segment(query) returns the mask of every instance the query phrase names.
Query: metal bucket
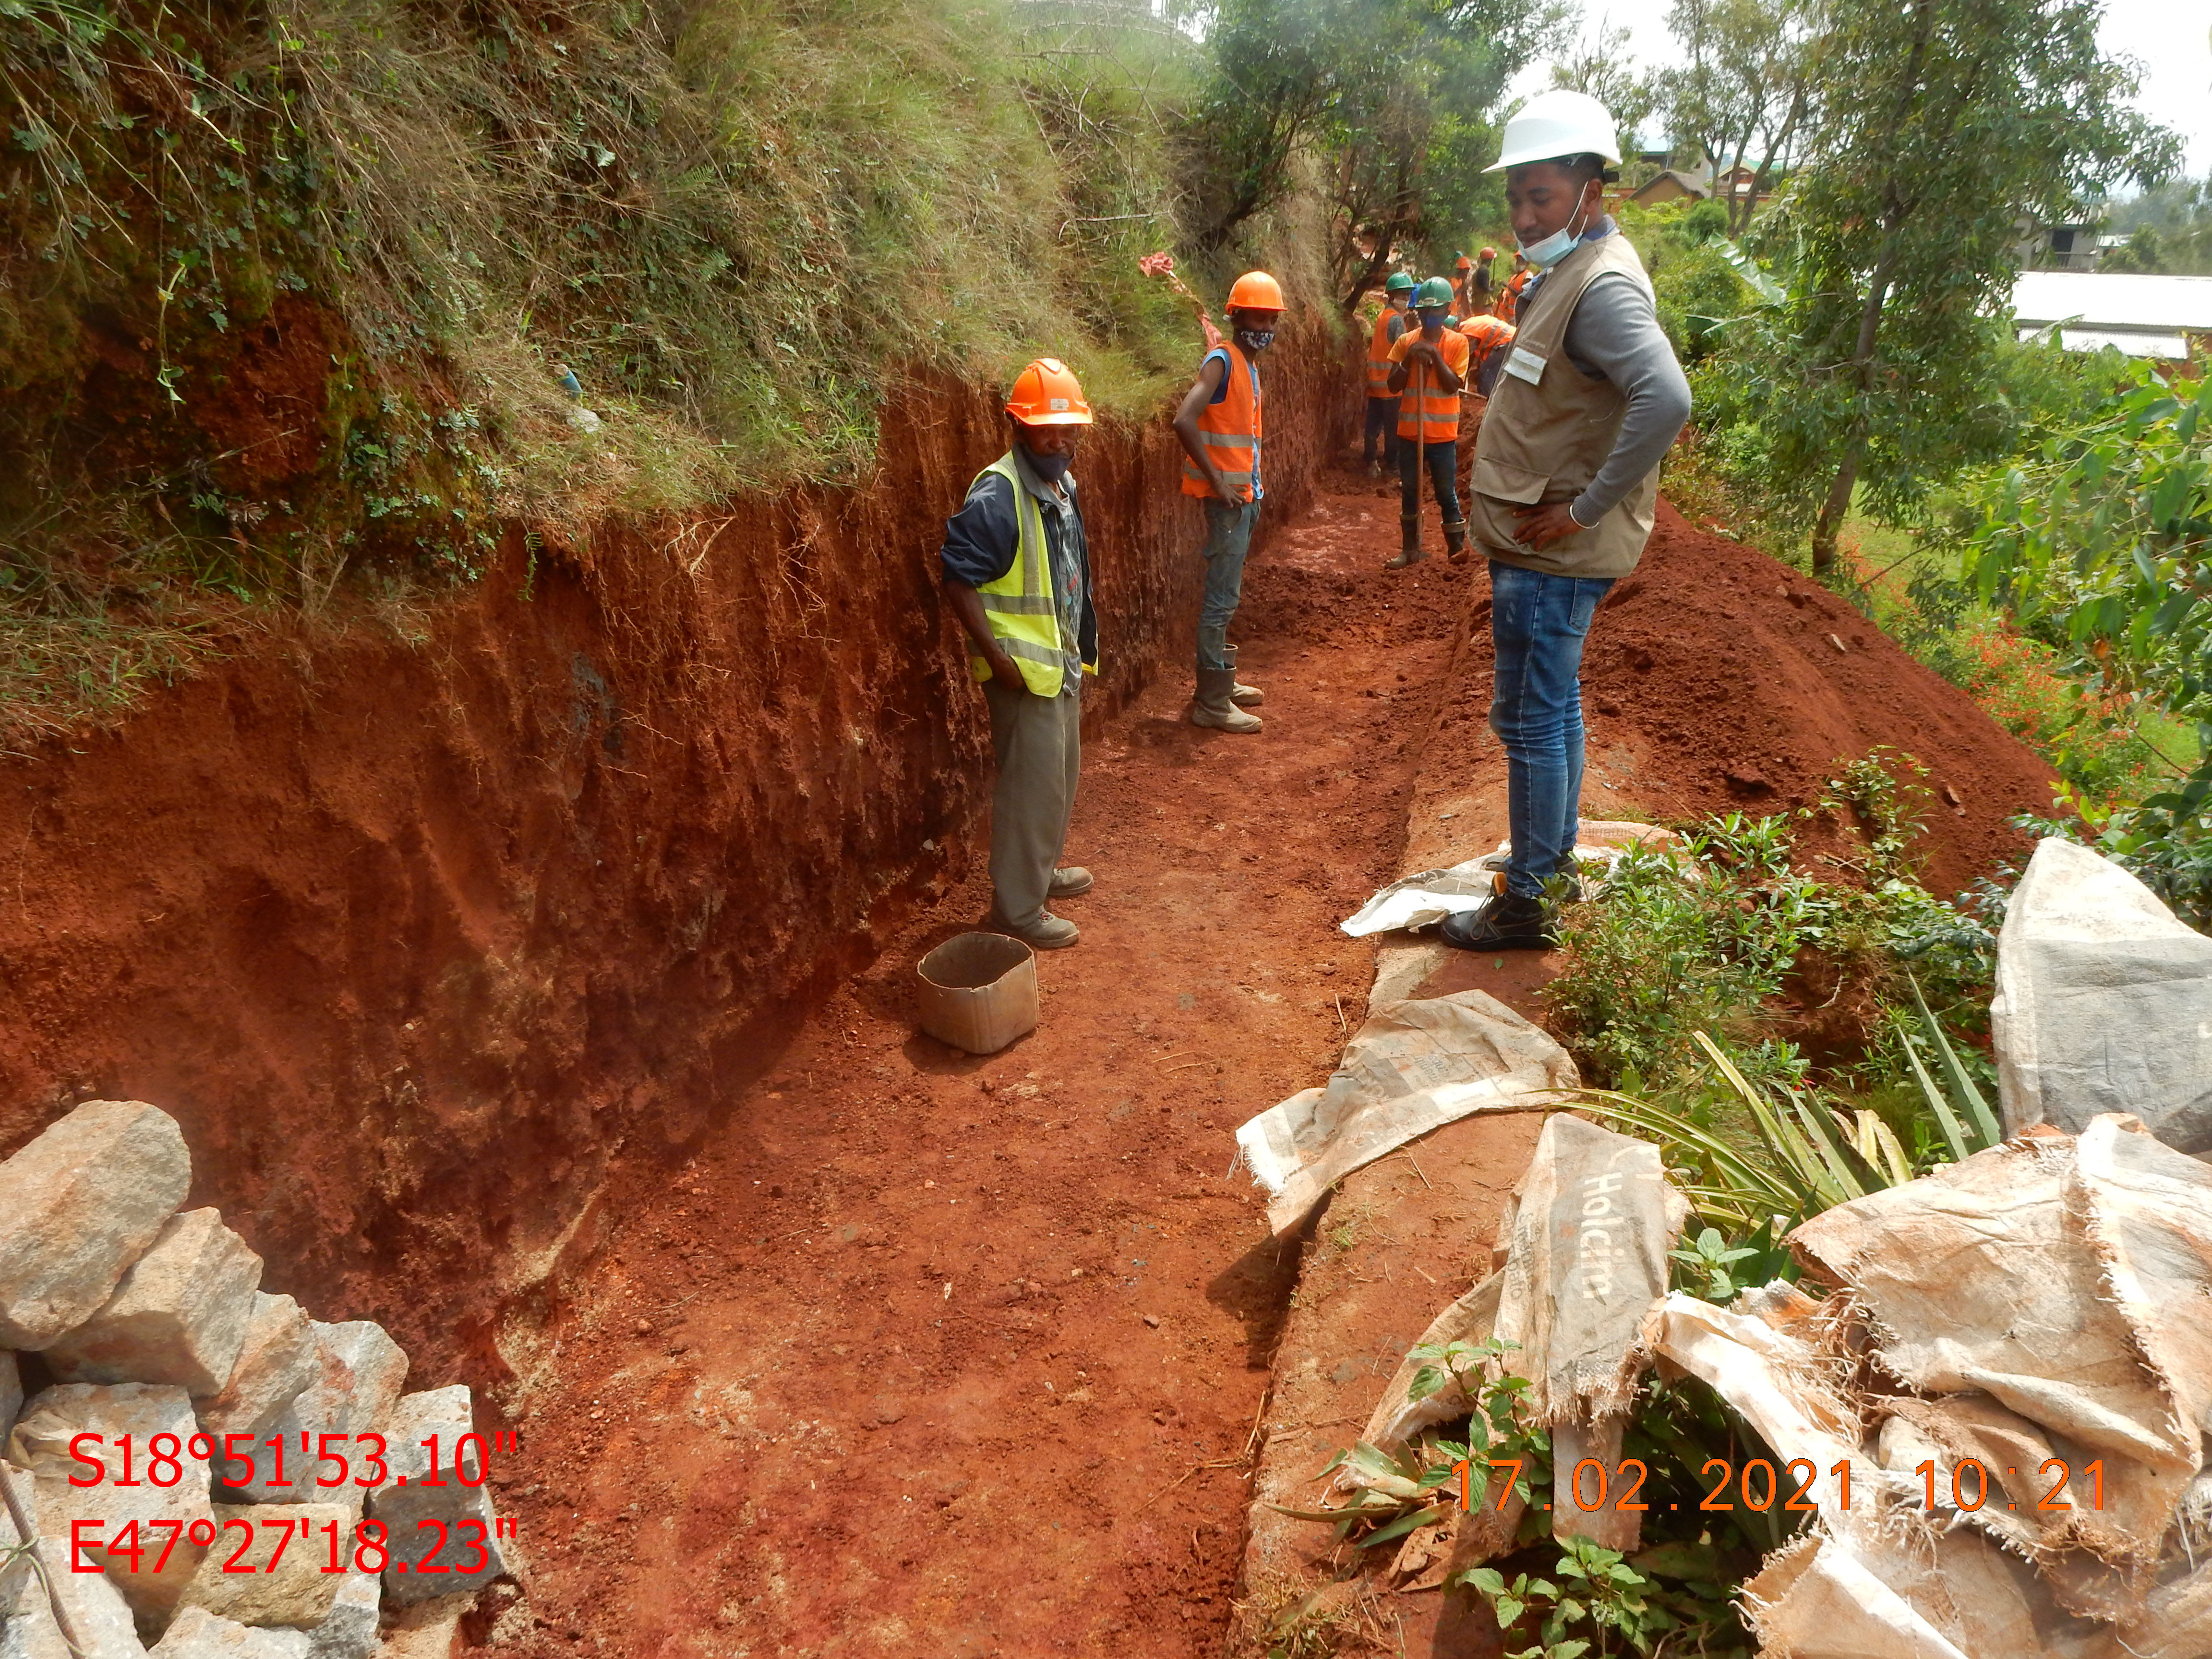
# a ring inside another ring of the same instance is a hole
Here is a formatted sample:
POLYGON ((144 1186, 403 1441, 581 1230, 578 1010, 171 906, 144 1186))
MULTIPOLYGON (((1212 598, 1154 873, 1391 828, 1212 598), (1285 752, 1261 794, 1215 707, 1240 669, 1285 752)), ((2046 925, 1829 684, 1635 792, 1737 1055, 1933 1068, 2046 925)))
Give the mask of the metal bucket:
POLYGON ((1003 934, 971 932, 952 938, 927 953, 917 965, 921 1029, 946 1044, 979 1055, 994 1053, 1038 1026, 1040 1010, 1034 951, 1025 943, 1003 934))

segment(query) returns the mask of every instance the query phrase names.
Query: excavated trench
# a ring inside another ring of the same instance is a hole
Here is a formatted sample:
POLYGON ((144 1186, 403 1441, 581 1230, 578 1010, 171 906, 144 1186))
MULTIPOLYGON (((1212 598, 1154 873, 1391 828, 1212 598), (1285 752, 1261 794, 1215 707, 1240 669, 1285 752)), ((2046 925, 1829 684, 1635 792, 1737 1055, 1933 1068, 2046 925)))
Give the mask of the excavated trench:
MULTIPOLYGON (((1163 427, 1096 433, 1082 459, 1107 649, 1070 856, 1098 872, 1080 948, 1043 962, 1044 1025, 982 1061, 914 1035, 911 963, 979 915, 986 735, 932 568, 942 517, 1002 440, 990 400, 953 385, 912 386, 887 416, 881 471, 866 489, 734 502, 712 519, 623 530, 507 559, 477 591, 418 612, 278 641, 158 698, 122 726, 6 760, 0 867, 0 1150, 91 1095, 146 1098, 177 1115, 195 1152, 194 1205, 216 1204, 268 1262, 264 1281, 332 1318, 383 1322, 414 1357, 416 1386, 470 1382, 489 1426, 520 1428, 522 1452, 495 1474, 530 1615, 501 1620, 501 1645, 542 1654, 1213 1654, 1231 1623, 1261 1427, 1320 1444, 1359 1419, 1396 1328, 1300 1361, 1318 1382, 1290 1423, 1267 1400, 1301 1263, 1268 1239, 1255 1191, 1228 1170, 1235 1123, 1325 1073, 1364 1011, 1374 953, 1334 928, 1378 883, 1497 830, 1479 569, 1381 570, 1395 537, 1395 490, 1329 466, 1358 410, 1351 368, 1311 341, 1277 360, 1270 392, 1271 532, 1247 586, 1242 667, 1269 690, 1263 735, 1235 740, 1178 723, 1197 580, 1196 521, 1163 427)), ((1963 881, 2016 848, 2005 815, 2045 801, 2041 764, 1832 598, 1668 514, 1640 580, 1624 585, 1592 641, 1594 790, 1659 814, 1806 805, 1832 760, 1891 741, 1929 758, 1955 813, 1936 824, 1938 876, 1963 881)), ((1428 1304, 1459 1264, 1427 1256, 1401 1317, 1428 1304)))

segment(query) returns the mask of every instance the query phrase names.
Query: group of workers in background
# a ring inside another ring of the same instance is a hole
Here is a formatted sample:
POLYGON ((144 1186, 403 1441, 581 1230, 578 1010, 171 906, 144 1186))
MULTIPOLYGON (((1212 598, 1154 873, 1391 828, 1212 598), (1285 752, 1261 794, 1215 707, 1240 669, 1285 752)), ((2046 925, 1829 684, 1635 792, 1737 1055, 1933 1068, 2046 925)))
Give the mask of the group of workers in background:
MULTIPOLYGON (((1365 462, 1372 477, 1395 459, 1401 478, 1403 539, 1391 568, 1420 561, 1419 482, 1426 471, 1452 562, 1479 548, 1488 564, 1495 670, 1490 722, 1507 755, 1510 850, 1489 903, 1440 925, 1446 942, 1474 951, 1547 947, 1559 904, 1578 897, 1574 859, 1585 746, 1578 677, 1583 642, 1600 601, 1638 562, 1653 526, 1659 463, 1690 414, 1690 388, 1657 319, 1650 283, 1635 249, 1603 209, 1620 159, 1612 116, 1589 94, 1558 89, 1531 99, 1506 125, 1501 160, 1519 268, 1498 286, 1492 249, 1458 261, 1455 278, 1392 276, 1369 343, 1365 462), (1461 398, 1470 387, 1490 400, 1477 434, 1464 511, 1456 483, 1461 398)), ((1098 660, 1089 560, 1070 463, 1091 414, 1072 371, 1047 357, 1024 368, 1006 404, 1012 444, 977 477, 949 526, 940 556, 946 589, 988 702, 996 765, 990 869, 994 902, 985 926, 1048 950, 1075 944, 1079 930, 1048 904, 1090 890, 1091 872, 1058 865, 1078 786, 1081 682, 1098 660)), ((1273 276, 1255 270, 1238 278, 1226 301, 1231 335, 1208 350, 1173 422, 1186 454, 1182 489, 1202 501, 1207 526, 1190 723, 1229 732, 1258 732, 1262 692, 1240 680, 1228 633, 1264 493, 1262 355, 1273 343, 1285 298, 1273 276)))

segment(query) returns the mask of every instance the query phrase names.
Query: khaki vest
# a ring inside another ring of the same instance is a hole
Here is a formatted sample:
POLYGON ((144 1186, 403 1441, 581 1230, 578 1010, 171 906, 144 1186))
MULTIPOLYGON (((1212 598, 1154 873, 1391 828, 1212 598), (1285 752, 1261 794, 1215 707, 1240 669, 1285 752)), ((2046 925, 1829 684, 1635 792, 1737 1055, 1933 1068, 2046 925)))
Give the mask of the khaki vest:
POLYGON ((1609 380, 1585 375, 1567 356, 1563 343, 1569 323, 1589 283, 1604 272, 1626 271, 1649 291, 1649 279, 1627 235, 1618 232, 1575 248, 1538 286, 1534 301, 1522 307, 1516 336, 1497 379, 1475 444, 1468 515, 1471 537, 1492 557, 1514 566, 1563 576, 1618 578, 1633 570, 1652 532, 1657 490, 1657 470, 1637 483, 1595 528, 1571 535, 1538 552, 1517 542, 1517 507, 1571 502, 1591 483, 1611 453, 1626 408, 1626 398, 1609 380))

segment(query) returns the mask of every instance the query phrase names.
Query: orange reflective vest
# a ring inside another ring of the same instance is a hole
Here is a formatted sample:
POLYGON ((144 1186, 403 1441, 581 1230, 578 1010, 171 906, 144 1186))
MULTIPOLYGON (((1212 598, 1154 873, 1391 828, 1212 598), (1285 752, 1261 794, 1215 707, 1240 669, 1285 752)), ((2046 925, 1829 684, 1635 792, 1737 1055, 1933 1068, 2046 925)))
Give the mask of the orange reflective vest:
MULTIPOLYGON (((1461 401, 1459 393, 1442 392, 1434 370, 1425 362, 1411 366, 1401 400, 1397 434, 1401 441, 1416 439, 1431 445, 1455 441, 1458 434, 1461 401)), ((1447 325, 1434 343, 1448 364, 1463 382, 1468 379, 1471 349, 1467 336, 1447 325)), ((1393 363, 1404 363, 1412 343, 1424 337, 1419 329, 1409 329, 1391 349, 1393 363)))
MULTIPOLYGON (((1200 364, 1219 356, 1225 365, 1220 398, 1200 410, 1196 423, 1206 455, 1229 483, 1240 501, 1250 502, 1263 492, 1260 464, 1263 426, 1261 386, 1254 362, 1231 340, 1208 354, 1200 364)), ((1186 456, 1182 488, 1184 494, 1201 498, 1212 497, 1212 487, 1195 464, 1186 456)))
POLYGON ((1367 362, 1367 395, 1371 398, 1385 398, 1392 397, 1388 383, 1391 367, 1389 327, 1394 319, 1404 323, 1410 321, 1407 313, 1394 307, 1386 307, 1372 329, 1367 362))
POLYGON ((1475 315, 1462 324, 1460 331, 1471 344, 1470 368, 1468 376, 1469 389, 1475 390, 1475 382, 1494 355, 1514 340, 1516 331, 1514 326, 1491 316, 1475 315))
POLYGON ((1512 277, 1506 285, 1498 302, 1495 313, 1498 319, 1509 323, 1516 323, 1517 305, 1521 294, 1533 276, 1534 271, 1533 268, 1524 270, 1512 277))

